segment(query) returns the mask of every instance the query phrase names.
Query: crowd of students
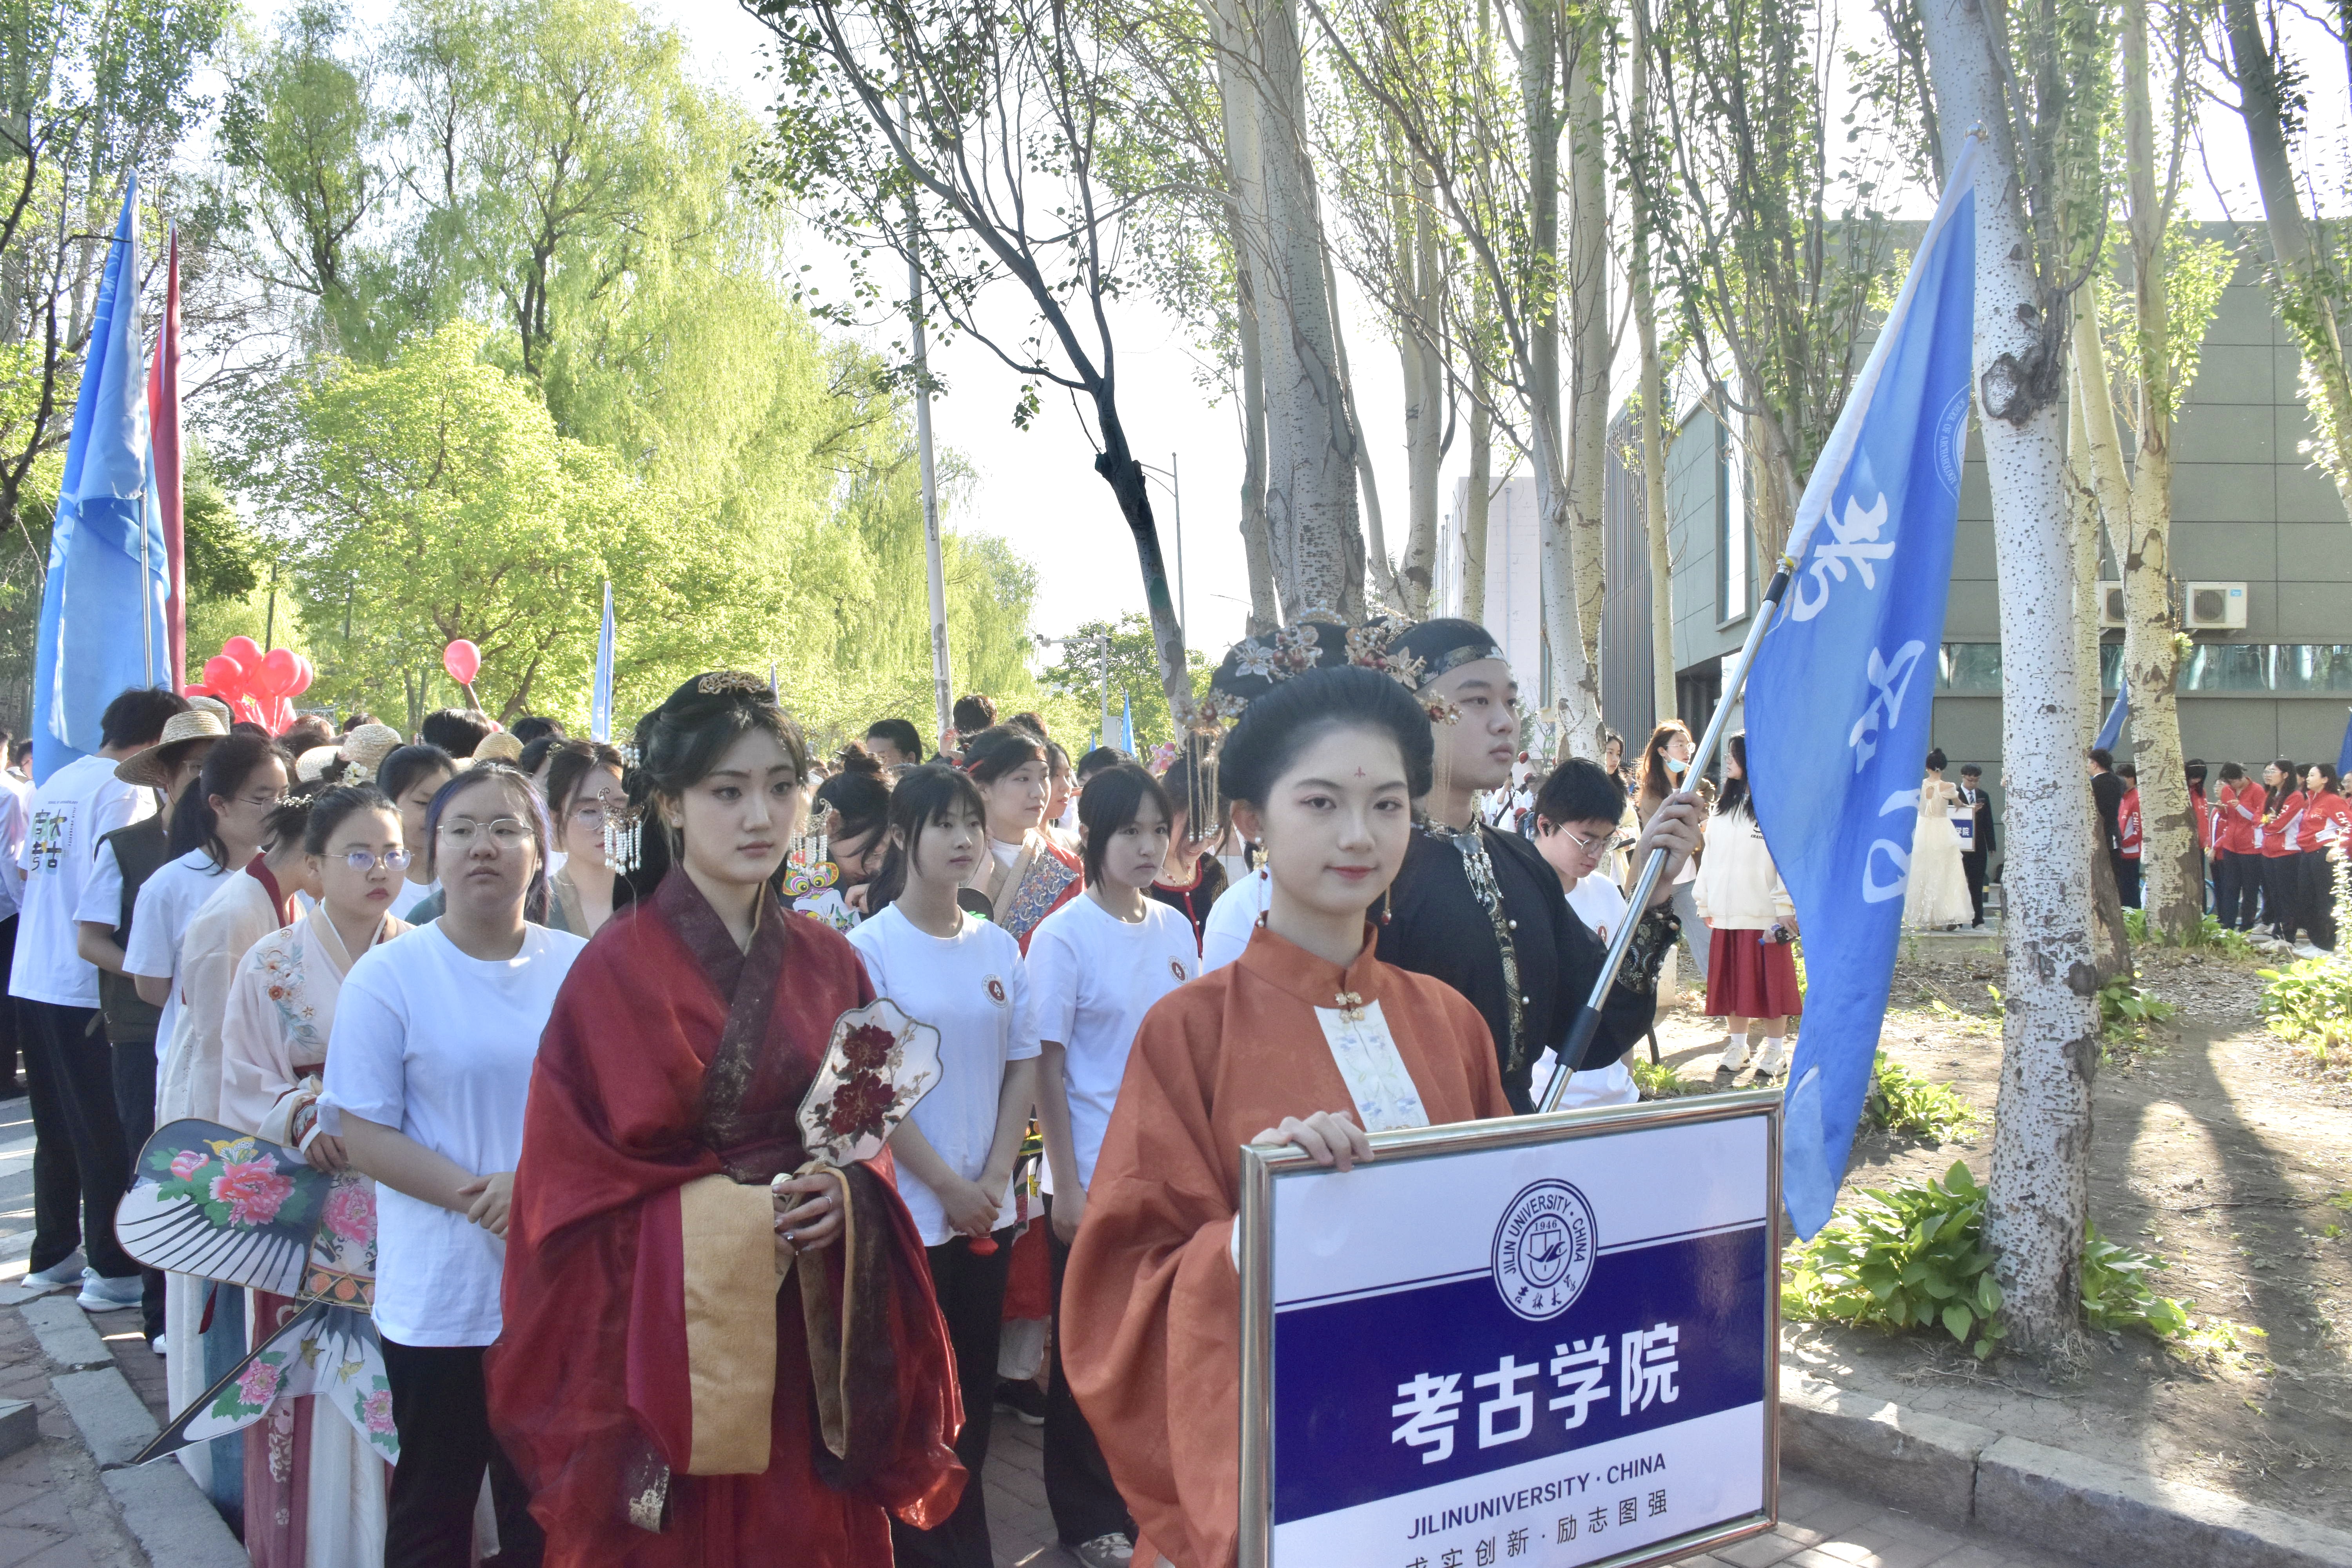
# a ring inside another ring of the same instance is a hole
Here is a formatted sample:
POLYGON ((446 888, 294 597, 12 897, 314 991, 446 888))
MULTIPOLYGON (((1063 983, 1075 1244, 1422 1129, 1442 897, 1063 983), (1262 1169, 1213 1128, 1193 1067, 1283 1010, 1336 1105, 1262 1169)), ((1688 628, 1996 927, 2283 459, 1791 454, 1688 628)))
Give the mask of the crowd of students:
POLYGON ((1226 723, 1158 775, 1114 750, 1070 757, 1034 719, 967 698, 938 752, 894 718, 824 765, 761 678, 719 670, 688 681, 638 723, 626 749, 454 710, 429 715, 413 742, 366 715, 277 738, 164 689, 123 692, 105 713, 103 750, 0 802, 19 914, 10 977, 37 1136, 32 1288, 72 1288, 91 1312, 139 1310, 182 1410, 303 1305, 188 1276, 144 1274, 114 1235, 114 1208, 154 1127, 194 1117, 282 1145, 372 1200, 373 1306, 398 1455, 299 1397, 243 1431, 181 1452, 261 1565, 727 1564, 771 1562, 992 1563, 983 1467, 992 1406, 1043 1420, 1045 1488, 1059 1535, 1088 1564, 1230 1562, 1234 1531, 1234 1142, 1289 1142, 1341 1168, 1371 1156, 1367 1131, 1530 1110, 1560 1072, 1567 1106, 1638 1099, 1624 1060, 1653 1025, 1660 966, 1685 933, 1741 1033, 1757 1018, 1776 1063, 1795 984, 1773 930, 1791 923, 1733 775, 1711 823, 1656 742, 1643 791, 1586 762, 1534 781, 1525 833, 1480 814, 1512 781, 1524 719, 1507 662, 1482 627, 1447 621, 1292 627, 1227 655, 1208 708, 1226 723), (810 1165, 795 1118, 841 1016, 880 997, 938 1033, 941 1075, 873 1160, 810 1165), (1612 936, 1633 922, 1632 950, 1582 1058, 1558 1058, 1612 936), (1653 908, 1630 910, 1619 879, 1654 847, 1673 862, 1653 908))

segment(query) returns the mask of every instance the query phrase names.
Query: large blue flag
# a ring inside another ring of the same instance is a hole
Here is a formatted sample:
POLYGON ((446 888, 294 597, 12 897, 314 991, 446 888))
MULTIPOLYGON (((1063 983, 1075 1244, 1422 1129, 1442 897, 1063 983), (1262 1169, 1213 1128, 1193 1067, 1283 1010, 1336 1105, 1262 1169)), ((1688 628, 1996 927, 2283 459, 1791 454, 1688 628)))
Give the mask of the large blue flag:
POLYGON ((141 275, 136 225, 136 178, 128 188, 98 295, 52 533, 36 650, 32 776, 42 782, 58 768, 100 748, 100 717, 112 699, 129 687, 178 684, 179 673, 172 668, 166 609, 170 592, 169 554, 151 462, 149 413, 138 300, 141 275))
POLYGON ((1900 933, 1945 613, 1969 404, 1974 267, 1973 139, 1963 150, 1899 294, 1811 478, 1795 517, 1789 556, 1796 564, 1778 623, 1765 635, 1746 689, 1747 752, 1755 810, 1798 913, 1809 976, 1805 1010, 1786 1098, 1782 1196, 1799 1234, 1810 1237, 1830 1218, 1870 1079, 1900 933))
POLYGON ((612 590, 608 580, 604 584, 603 612, 595 658, 589 731, 593 741, 609 743, 613 723, 615 634, 612 590))
POLYGON ((2128 717, 2128 682, 2121 685, 2095 742, 2095 748, 2112 751, 2119 742, 2124 725, 2128 717))

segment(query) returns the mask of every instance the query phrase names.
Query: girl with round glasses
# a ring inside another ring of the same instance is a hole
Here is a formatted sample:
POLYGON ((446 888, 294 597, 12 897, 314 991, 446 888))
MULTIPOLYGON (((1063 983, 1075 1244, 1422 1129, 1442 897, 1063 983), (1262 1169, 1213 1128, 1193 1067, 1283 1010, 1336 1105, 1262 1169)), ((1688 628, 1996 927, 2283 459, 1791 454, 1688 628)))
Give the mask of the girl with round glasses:
MULTIPOLYGON (((260 939, 236 969, 223 1023, 221 1121, 300 1152, 317 1171, 342 1173, 350 1162, 336 1126, 322 1117, 319 1104, 331 1036, 344 980, 357 956, 410 929, 389 910, 409 864, 396 809, 371 784, 331 787, 313 799, 299 846, 319 894, 310 915, 260 939)), ((298 1567, 379 1562, 386 1521, 386 1465, 347 1420, 307 1397, 283 1402, 244 1434, 247 1543, 257 1559, 298 1567)), ((373 1184, 357 1177, 357 1184, 338 1194, 330 1211, 347 1256, 364 1257, 375 1241, 373 1184)), ((250 1304, 256 1342, 283 1327, 301 1303, 255 1292, 250 1304)))
POLYGON ((631 897, 630 884, 616 875, 604 851, 606 818, 625 809, 625 761, 618 749, 604 742, 567 739, 550 750, 545 789, 559 851, 566 858, 550 878, 549 927, 583 937, 593 936, 631 897))

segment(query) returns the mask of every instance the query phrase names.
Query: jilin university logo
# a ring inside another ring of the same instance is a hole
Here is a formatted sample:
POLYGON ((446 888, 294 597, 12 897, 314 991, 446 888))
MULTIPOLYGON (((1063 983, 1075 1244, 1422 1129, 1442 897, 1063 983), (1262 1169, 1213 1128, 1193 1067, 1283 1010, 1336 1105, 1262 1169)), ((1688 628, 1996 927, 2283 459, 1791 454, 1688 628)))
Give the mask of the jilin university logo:
POLYGON ((1597 1253, 1597 1227, 1591 1205, 1577 1187, 1563 1181, 1547 1178, 1519 1191, 1505 1210, 1493 1241, 1491 1272, 1496 1286, 1510 1310, 1525 1320, 1538 1321, 1555 1318, 1573 1304, 1589 1281, 1597 1253))

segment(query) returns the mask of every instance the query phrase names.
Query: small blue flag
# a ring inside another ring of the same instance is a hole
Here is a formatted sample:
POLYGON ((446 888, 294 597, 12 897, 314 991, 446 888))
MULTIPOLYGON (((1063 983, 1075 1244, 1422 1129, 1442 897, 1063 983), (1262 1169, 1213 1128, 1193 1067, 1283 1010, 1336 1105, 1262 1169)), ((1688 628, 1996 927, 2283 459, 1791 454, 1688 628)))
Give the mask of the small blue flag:
POLYGON ((602 619, 596 651, 590 720, 591 735, 597 742, 610 742, 614 714, 614 689, 615 645, 614 603, 609 580, 604 584, 602 619))
POLYGON ((1131 758, 1135 755, 1135 746, 1131 694, 1123 690, 1122 737, 1120 749, 1131 758))
POLYGON ((1748 759, 1755 812, 1800 915, 1809 987, 1786 1099, 1782 1198, 1800 1235, 1811 1237, 1831 1216, 1871 1076, 1899 940, 1945 613, 1969 409, 1973 301, 1975 140, 1966 142, 1908 274, 1811 478, 1795 516, 1788 558, 1794 563, 1780 618, 1764 636, 1746 689, 1748 759))
POLYGON ((2339 777, 2347 781, 2347 787, 2352 787, 2352 718, 2348 718, 2345 736, 2340 749, 2337 765, 2339 777))
POLYGON ((128 186, 98 293, 52 532, 35 656, 33 777, 37 783, 101 745, 100 721, 108 703, 128 688, 159 685, 176 689, 180 673, 172 668, 167 613, 170 592, 169 552, 152 465, 147 384, 138 299, 141 276, 136 221, 137 180, 128 186))
POLYGON ((2113 750, 2119 742, 2124 725, 2128 716, 2128 687, 2126 682, 2121 685, 2095 742, 2095 749, 2113 750))

